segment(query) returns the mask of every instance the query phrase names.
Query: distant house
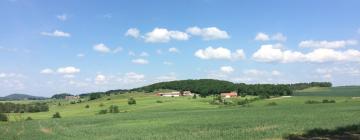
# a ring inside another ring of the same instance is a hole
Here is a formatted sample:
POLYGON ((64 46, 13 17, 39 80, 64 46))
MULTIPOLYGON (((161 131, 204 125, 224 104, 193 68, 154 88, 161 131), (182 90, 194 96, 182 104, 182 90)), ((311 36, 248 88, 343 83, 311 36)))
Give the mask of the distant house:
POLYGON ((237 97, 237 95, 238 97, 237 92, 233 92, 235 91, 228 93, 221 93, 220 95, 225 98, 237 97))
POLYGON ((195 94, 190 91, 184 91, 182 95, 183 96, 193 96, 195 94))
POLYGON ((172 92, 164 93, 158 93, 155 95, 159 96, 170 97, 179 97, 180 96, 180 92, 176 91, 172 92))
POLYGON ((65 96, 65 99, 70 100, 76 99, 80 99, 80 96, 65 96))

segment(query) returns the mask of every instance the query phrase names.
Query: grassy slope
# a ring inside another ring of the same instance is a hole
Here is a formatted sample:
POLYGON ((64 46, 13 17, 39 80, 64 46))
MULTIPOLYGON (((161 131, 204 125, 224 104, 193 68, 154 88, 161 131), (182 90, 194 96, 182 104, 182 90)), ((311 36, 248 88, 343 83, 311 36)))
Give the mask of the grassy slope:
POLYGON ((360 86, 344 86, 340 87, 334 87, 328 88, 314 87, 302 90, 296 91, 295 94, 297 96, 347 96, 349 97, 360 96, 360 86))
MULTIPOLYGON (((50 109, 50 112, 40 113, 25 113, 23 117, 29 116, 38 120, 6 123, 0 123, 0 133, 1 139, 85 139, 83 140, 95 139, 188 139, 279 139, 284 135, 295 132, 300 133, 304 130, 320 127, 325 128, 332 128, 349 124, 360 123, 360 111, 358 107, 360 104, 360 99, 356 99, 349 97, 313 97, 299 96, 287 98, 272 99, 259 101, 252 103, 250 107, 243 107, 237 106, 225 107, 210 105, 206 102, 212 98, 200 98, 193 100, 188 97, 174 98, 159 97, 141 93, 129 94, 106 97, 101 99, 73 105, 67 104, 68 105, 57 106, 55 101, 50 109), (99 115, 95 115, 98 110, 106 108, 113 104, 119 105, 122 111, 127 110, 127 113, 99 115), (335 104, 304 104, 305 100, 312 100, 333 99, 338 102, 335 104), (137 101, 137 105, 133 106, 126 105, 128 96, 134 96, 137 101), (63 118, 59 119, 48 119, 56 111, 60 112, 63 118), (273 106, 267 106, 271 102, 275 102, 279 105, 273 106), (87 104, 91 105, 89 109, 83 108, 87 104), (161 100, 165 103, 156 103, 157 100, 161 100), (100 102, 104 104, 104 107, 99 107, 100 102), (106 99, 111 97, 111 101, 106 99)), ((61 101, 63 105, 66 102, 61 101)))

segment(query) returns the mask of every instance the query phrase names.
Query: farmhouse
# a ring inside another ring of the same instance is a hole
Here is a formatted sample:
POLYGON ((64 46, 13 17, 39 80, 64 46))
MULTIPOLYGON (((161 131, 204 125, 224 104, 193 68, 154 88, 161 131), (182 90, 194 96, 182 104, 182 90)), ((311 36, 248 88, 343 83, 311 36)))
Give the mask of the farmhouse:
POLYGON ((221 93, 220 95, 225 98, 237 97, 237 92, 233 92, 235 91, 228 93, 221 93))
POLYGON ((69 100, 76 99, 80 99, 80 96, 65 96, 65 99, 69 100))
POLYGON ((158 93, 155 95, 159 96, 170 97, 179 97, 180 96, 180 92, 176 91, 172 92, 164 93, 158 93))

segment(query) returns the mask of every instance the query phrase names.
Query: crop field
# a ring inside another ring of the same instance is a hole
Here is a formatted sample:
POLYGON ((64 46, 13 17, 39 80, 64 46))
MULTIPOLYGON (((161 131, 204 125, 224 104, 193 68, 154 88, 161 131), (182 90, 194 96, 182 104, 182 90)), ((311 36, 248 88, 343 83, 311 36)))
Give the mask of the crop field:
POLYGON ((343 86, 339 87, 313 87, 306 89, 298 91, 296 91, 294 95, 297 96, 346 96, 348 97, 359 96, 360 92, 360 86, 343 86))
MULTIPOLYGON (((302 96, 280 97, 255 101, 246 106, 234 105, 213 105, 209 104, 213 97, 192 99, 191 97, 160 97, 147 93, 132 93, 117 95, 105 96, 99 99, 72 104, 65 100, 49 100, 51 105, 49 112, 34 113, 12 114, 10 116, 11 122, 0 122, 0 139, 9 140, 18 139, 29 140, 52 139, 58 140, 69 139, 87 140, 104 139, 134 139, 145 140, 180 139, 193 140, 206 139, 217 140, 240 139, 256 139, 273 140, 280 139, 289 134, 300 134, 307 130, 315 128, 327 128, 331 129, 336 127, 360 123, 360 99, 355 97, 360 96, 360 94, 351 93, 355 96, 338 96, 340 90, 336 89, 330 89, 331 94, 336 93, 336 96, 302 96), (111 105, 118 105, 121 113, 98 114, 99 110, 106 109, 111 105), (324 99, 337 101, 334 103, 305 104, 306 101, 313 100, 321 102, 324 99), (128 105, 127 100, 130 96, 136 98, 137 105, 128 105), (53 119, 51 118, 55 112, 59 112, 63 118, 53 119), (35 120, 25 121, 18 120, 30 116, 35 120), (89 108, 84 107, 89 104, 89 108)), ((343 92, 357 91, 353 89, 347 89, 343 92)), ((329 94, 319 91, 318 95, 329 94)), ((245 97, 240 97, 232 100, 238 100, 245 97)), ((304 92, 306 95, 311 93, 304 92)))

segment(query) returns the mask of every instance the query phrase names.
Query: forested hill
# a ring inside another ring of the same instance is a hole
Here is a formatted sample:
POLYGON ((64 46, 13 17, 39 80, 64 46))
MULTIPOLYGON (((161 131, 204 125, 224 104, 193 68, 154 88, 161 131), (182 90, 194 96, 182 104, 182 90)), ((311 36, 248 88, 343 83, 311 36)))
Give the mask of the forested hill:
POLYGON ((24 99, 33 100, 41 100, 46 99, 45 97, 31 96, 32 95, 22 94, 12 94, 4 97, 0 97, 0 100, 26 100, 24 99))
POLYGON ((286 84, 255 84, 233 83, 228 81, 209 79, 200 79, 198 80, 182 80, 166 82, 161 82, 138 88, 132 89, 132 91, 139 91, 152 92, 159 89, 169 89, 181 91, 189 91, 200 94, 202 96, 214 95, 219 94, 224 92, 237 91, 241 95, 256 95, 268 97, 269 96, 276 96, 291 95, 295 89, 296 90, 311 87, 330 87, 333 85, 328 82, 314 82, 308 83, 286 84))

